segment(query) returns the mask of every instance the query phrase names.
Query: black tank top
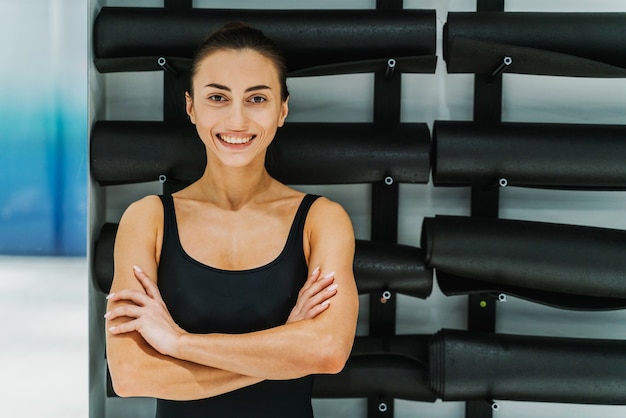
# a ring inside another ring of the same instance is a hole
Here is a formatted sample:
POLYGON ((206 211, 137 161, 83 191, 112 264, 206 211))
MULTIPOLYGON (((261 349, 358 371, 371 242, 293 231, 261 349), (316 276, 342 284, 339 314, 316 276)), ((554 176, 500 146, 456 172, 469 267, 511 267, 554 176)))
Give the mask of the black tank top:
MULTIPOLYGON (((158 286, 165 302, 175 322, 190 333, 245 333, 266 329, 284 324, 297 299, 298 293, 306 280, 308 271, 303 249, 303 228, 309 208, 318 196, 306 195, 299 206, 284 247, 280 255, 268 264, 253 269, 233 271, 219 269, 203 264, 192 258, 185 252, 180 242, 172 196, 160 196, 164 206, 164 236, 158 272, 158 286)), ((313 377, 307 376, 296 380, 269 380, 221 395, 201 400, 181 401, 157 400, 157 418, 214 418, 312 417, 311 396, 313 377)))

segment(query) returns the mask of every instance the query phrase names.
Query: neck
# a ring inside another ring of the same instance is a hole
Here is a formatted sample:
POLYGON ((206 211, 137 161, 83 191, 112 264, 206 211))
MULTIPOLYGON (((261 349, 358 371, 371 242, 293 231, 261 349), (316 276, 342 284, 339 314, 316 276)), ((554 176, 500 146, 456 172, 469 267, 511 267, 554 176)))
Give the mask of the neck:
POLYGON ((267 172, 264 166, 264 163, 253 166, 239 167, 228 167, 222 166, 217 162, 209 162, 203 176, 198 182, 204 196, 208 200, 222 208, 230 210, 237 210, 254 200, 260 195, 265 193, 272 184, 273 180, 267 172))

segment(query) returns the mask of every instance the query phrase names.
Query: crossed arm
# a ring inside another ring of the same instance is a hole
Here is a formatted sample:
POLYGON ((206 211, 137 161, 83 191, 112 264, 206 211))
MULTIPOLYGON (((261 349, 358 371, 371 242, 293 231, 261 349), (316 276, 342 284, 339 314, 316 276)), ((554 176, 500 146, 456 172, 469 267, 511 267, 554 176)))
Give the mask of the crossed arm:
POLYGON ((305 230, 310 273, 286 324, 275 328, 246 334, 189 334, 175 324, 160 296, 155 281, 161 239, 162 211, 154 198, 147 198, 131 206, 120 222, 115 252, 115 274, 107 316, 107 354, 115 390, 121 396, 147 396, 178 400, 199 399, 227 392, 268 379, 289 379, 317 373, 336 373, 343 368, 352 346, 358 309, 358 300, 352 269, 354 238, 347 214, 339 206, 326 200, 316 202, 309 213, 305 230), (145 230, 154 231, 146 237, 145 230))

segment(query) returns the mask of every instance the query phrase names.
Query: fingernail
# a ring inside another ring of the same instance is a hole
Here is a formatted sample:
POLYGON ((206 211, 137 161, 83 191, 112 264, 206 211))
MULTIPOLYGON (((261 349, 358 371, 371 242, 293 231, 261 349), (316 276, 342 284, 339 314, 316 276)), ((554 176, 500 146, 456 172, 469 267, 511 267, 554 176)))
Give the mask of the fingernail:
POLYGON ((319 305, 323 307, 330 305, 329 304, 329 300, 326 300, 319 305))
POLYGON ((314 275, 318 273, 320 269, 320 267, 318 266, 312 271, 311 275, 314 275))
POLYGON ((135 265, 134 264, 133 268, 136 272, 141 273, 143 272, 141 268, 139 266, 135 265))
POLYGON ((109 318, 111 314, 112 313, 108 312, 104 315, 104 318, 109 318))
POLYGON ((115 294, 116 293, 110 293, 110 294, 106 296, 106 298, 107 300, 113 298, 115 294))
POLYGON ((327 274, 322 278, 327 279, 331 277, 334 276, 335 272, 331 272, 327 274))
POLYGON ((114 332, 116 328, 117 327, 111 327, 108 329, 110 332, 114 332))
POLYGON ((335 283, 327 287, 327 291, 331 292, 337 289, 338 285, 335 283))

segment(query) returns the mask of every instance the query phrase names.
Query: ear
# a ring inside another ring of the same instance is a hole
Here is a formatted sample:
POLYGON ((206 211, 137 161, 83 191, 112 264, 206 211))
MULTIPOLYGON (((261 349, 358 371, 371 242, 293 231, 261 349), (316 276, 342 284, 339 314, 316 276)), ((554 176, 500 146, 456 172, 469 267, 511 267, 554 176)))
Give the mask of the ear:
POLYGON ((185 98, 186 106, 185 104, 186 111, 192 124, 194 124, 194 126, 196 122, 195 118, 195 114, 193 106, 193 101, 191 95, 186 90, 185 94, 185 98))
POLYGON ((288 114, 288 105, 289 97, 287 97, 287 99, 283 102, 281 104, 280 117, 279 115, 278 127, 282 127, 288 114))

